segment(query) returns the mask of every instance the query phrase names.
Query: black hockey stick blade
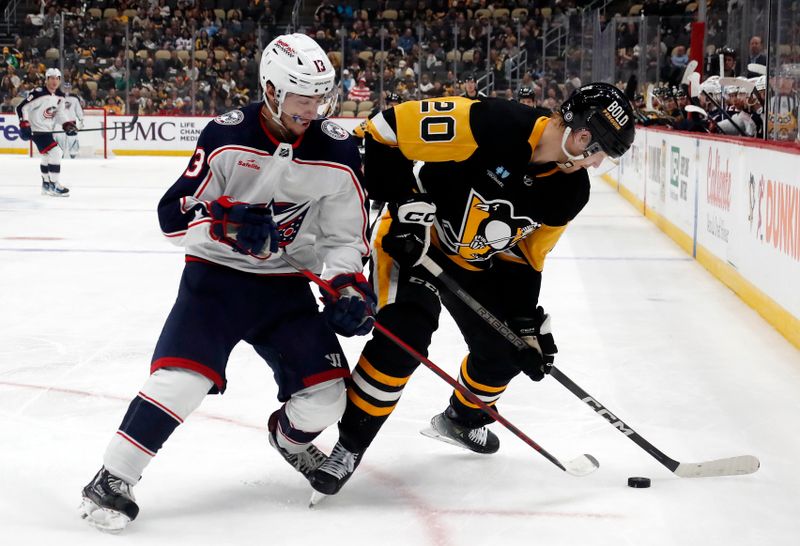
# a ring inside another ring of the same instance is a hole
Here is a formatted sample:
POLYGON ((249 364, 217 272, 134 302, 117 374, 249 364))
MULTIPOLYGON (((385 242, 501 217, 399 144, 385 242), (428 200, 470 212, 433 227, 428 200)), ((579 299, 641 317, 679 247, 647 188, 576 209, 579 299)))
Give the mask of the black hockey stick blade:
POLYGON ((602 404, 575 383, 553 365, 550 375, 586 404, 599 415, 605 419, 614 427, 676 475, 683 478, 715 477, 752 474, 760 468, 760 462, 756 457, 749 455, 738 456, 696 463, 682 463, 669 457, 641 436, 631 427, 624 422, 602 404))
MULTIPOLYGON (((760 463, 756 457, 748 455, 697 463, 681 463, 669 457, 645 439, 574 382, 553 365, 549 374, 621 432, 671 471, 680 477, 711 477, 749 474, 758 470, 760 463)), ((509 342, 518 348, 527 348, 527 344, 512 330, 466 292, 429 257, 425 256, 420 264, 435 276, 469 307, 509 342)))

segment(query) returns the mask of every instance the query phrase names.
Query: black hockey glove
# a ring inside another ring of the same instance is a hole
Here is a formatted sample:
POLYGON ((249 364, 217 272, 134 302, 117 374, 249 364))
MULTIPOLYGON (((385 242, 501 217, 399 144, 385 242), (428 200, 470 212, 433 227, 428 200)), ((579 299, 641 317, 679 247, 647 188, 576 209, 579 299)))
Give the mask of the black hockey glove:
POLYGON ((67 122, 62 125, 62 127, 66 135, 71 136, 77 136, 78 132, 77 125, 73 122, 67 122))
POLYGON ((544 312, 543 308, 538 306, 532 317, 516 318, 509 320, 509 325, 530 348, 519 351, 518 357, 515 363, 520 369, 534 381, 540 381, 550 370, 554 362, 554 355, 558 352, 555 344, 551 329, 550 316, 544 312))
POLYGON ((25 141, 31 140, 32 136, 32 131, 31 127, 30 122, 26 120, 22 120, 19 124, 20 134, 21 139, 25 141))
POLYGON ((276 226, 268 209, 240 202, 233 201, 229 196, 223 196, 210 203, 209 210, 212 220, 210 231, 210 235, 213 239, 229 245, 236 251, 245 254, 261 257, 267 256, 266 250, 268 246, 269 253, 277 252, 279 247, 279 238, 276 226))
POLYGON ((336 333, 348 337, 356 335, 365 335, 371 331, 374 321, 375 307, 377 299, 369 283, 362 273, 350 273, 336 275, 329 282, 330 286, 338 291, 338 298, 334 299, 331 295, 323 291, 322 299, 324 306, 323 314, 329 324, 336 333))
POLYGON ((386 235, 381 239, 381 244, 386 253, 401 267, 412 267, 418 265, 422 258, 426 254, 430 244, 430 230, 435 217, 436 207, 427 195, 419 195, 401 204, 392 203, 388 206, 392 219, 390 227, 386 235))

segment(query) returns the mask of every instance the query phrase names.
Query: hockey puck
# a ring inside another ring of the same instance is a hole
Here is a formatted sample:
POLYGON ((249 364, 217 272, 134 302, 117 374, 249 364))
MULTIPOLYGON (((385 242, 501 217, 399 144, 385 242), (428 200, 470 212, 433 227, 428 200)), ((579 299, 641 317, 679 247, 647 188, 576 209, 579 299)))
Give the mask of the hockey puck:
POLYGON ((627 483, 628 486, 634 488, 649 488, 651 484, 651 480, 646 477, 629 477, 627 483))

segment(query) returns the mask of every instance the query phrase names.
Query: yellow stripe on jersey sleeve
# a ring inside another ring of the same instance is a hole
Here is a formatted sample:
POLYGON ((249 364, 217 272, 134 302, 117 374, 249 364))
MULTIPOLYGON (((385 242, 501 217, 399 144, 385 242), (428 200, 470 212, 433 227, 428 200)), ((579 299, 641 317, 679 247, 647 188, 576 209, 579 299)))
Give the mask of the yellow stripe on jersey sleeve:
POLYGON ((394 129, 385 118, 383 112, 382 112, 365 121, 364 132, 370 134, 376 142, 389 146, 397 146, 397 136, 394 129))
POLYGON ((537 271, 542 272, 544 265, 545 257, 554 247, 561 235, 566 230, 566 225, 562 226, 551 226, 543 225, 520 242, 519 247, 526 259, 537 271))
POLYGON ((404 156, 409 159, 428 162, 463 161, 469 158, 477 148, 470 124, 470 109, 477 101, 461 97, 449 97, 407 102, 394 107, 397 144, 404 156))

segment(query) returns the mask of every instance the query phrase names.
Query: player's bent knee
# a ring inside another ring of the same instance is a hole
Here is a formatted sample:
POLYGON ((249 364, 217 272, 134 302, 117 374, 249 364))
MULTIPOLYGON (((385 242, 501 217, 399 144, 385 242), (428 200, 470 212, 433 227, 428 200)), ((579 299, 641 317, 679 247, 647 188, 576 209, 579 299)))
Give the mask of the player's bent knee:
POLYGON ((346 389, 343 379, 335 379, 301 390, 294 394, 286 404, 286 414, 293 427, 308 432, 318 432, 337 422, 343 414, 346 406, 346 389))
POLYGON ((182 420, 198 407, 213 385, 212 381, 206 377, 194 371, 181 368, 167 368, 157 369, 148 379, 142 389, 141 393, 175 414, 182 420))
POLYGON ((62 152, 60 146, 55 146, 48 151, 46 155, 48 159, 48 164, 59 164, 61 160, 62 156, 62 152))

